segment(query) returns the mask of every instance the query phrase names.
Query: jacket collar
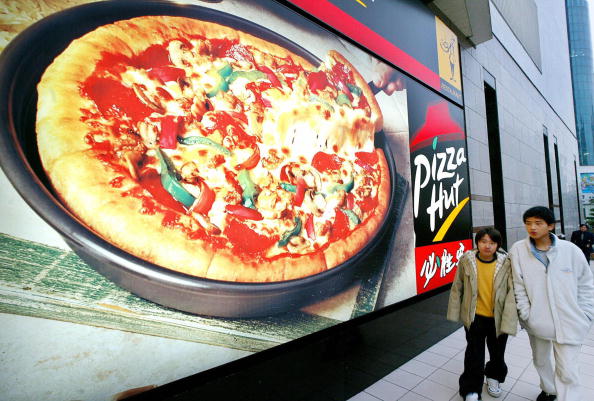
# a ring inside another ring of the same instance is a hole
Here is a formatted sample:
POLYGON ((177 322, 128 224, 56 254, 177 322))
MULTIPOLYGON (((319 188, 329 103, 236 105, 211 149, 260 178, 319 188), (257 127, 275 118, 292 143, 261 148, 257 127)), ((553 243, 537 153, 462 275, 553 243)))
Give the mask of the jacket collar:
MULTIPOLYGON (((495 271, 494 274, 496 276, 507 257, 507 252, 502 249, 498 249, 496 253, 496 258, 497 258, 495 271)), ((471 255, 468 258, 471 265, 474 273, 477 274, 477 267, 476 258, 478 254, 479 250, 475 248, 467 255, 471 255)))
MULTIPOLYGON (((553 256, 557 253, 558 245, 558 238, 554 233, 549 233, 551 240, 551 246, 546 253, 549 259, 549 263, 552 256, 553 256)), ((526 245, 530 253, 538 260, 546 266, 548 265, 543 262, 540 258, 536 249, 534 242, 532 238, 528 236, 525 240, 526 245)))

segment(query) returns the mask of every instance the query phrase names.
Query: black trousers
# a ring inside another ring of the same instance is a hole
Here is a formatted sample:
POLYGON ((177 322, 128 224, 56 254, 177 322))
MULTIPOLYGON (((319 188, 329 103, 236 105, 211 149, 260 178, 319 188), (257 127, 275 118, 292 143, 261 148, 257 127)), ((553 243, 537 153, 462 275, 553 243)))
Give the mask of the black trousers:
POLYGON ((504 360, 504 356, 508 335, 504 334, 497 337, 496 334, 494 318, 475 315, 475 318, 469 329, 465 328, 467 344, 464 361, 464 371, 459 379, 460 391, 460 395, 463 397, 470 393, 478 393, 480 398, 485 375, 486 376, 504 383, 508 370, 504 360), (486 342, 490 359, 485 366, 485 340, 486 342))

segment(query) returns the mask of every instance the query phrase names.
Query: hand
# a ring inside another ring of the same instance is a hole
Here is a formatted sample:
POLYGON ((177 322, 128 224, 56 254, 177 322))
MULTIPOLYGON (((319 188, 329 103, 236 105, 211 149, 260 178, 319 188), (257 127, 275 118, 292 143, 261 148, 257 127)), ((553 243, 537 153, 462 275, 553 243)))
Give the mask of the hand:
POLYGON ((392 95, 396 91, 400 91, 405 89, 405 82, 403 74, 398 71, 392 67, 384 63, 379 61, 375 61, 373 69, 376 75, 373 81, 376 86, 381 89, 388 95, 392 95))

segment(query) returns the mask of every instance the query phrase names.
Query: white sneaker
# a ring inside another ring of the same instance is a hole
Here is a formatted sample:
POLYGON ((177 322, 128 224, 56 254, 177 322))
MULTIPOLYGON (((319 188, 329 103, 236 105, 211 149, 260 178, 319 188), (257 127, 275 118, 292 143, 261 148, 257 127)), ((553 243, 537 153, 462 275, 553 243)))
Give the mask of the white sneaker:
POLYGON ((470 393, 466 395, 465 400, 466 401, 478 401, 479 397, 478 393, 470 393))
POLYGON ((496 380, 491 378, 487 378, 487 391, 489 395, 495 398, 499 398, 500 397, 502 393, 502 388, 501 390, 500 383, 496 380))

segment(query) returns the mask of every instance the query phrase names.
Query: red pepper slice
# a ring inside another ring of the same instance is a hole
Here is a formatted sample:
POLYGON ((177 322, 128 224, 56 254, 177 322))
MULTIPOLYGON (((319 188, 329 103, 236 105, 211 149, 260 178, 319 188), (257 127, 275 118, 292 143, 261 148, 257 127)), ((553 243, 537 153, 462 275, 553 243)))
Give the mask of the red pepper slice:
POLYGON ((324 172, 330 170, 336 170, 340 169, 341 165, 342 165, 343 159, 336 155, 333 155, 322 152, 317 152, 314 156, 312 160, 312 166, 320 172, 324 172))
POLYGON ((162 87, 157 87, 156 90, 163 99, 168 100, 172 100, 173 98, 171 94, 165 89, 162 87))
POLYGON ((262 103, 266 108, 270 108, 272 107, 272 103, 267 99, 263 97, 261 99, 262 103))
POLYGON ((347 195, 346 199, 347 201, 347 208, 351 210, 352 210, 355 205, 355 200, 354 196, 352 192, 349 192, 347 195))
POLYGON ((307 82, 311 92, 314 94, 330 85, 327 77, 325 72, 321 71, 312 72, 307 75, 307 82))
POLYGON ((184 78, 186 75, 184 70, 179 68, 167 66, 163 66, 159 67, 155 67, 149 70, 148 69, 148 74, 149 78, 154 79, 160 80, 162 82, 176 81, 181 78, 184 78))
POLYGON ((192 210, 202 214, 207 214, 210 210, 215 199, 215 193, 208 186, 204 181, 200 181, 200 195, 198 201, 194 205, 192 210))
POLYGON ((225 176, 227 180, 239 194, 241 194, 243 190, 239 184, 239 183, 236 178, 236 173, 233 172, 229 170, 225 169, 225 176))
POLYGON ((305 224, 306 233, 310 239, 315 240, 316 238, 314 225, 313 220, 313 216, 312 214, 308 214, 305 224))
POLYGON ((290 182, 289 177, 287 173, 287 169, 289 168, 289 164, 286 164, 281 167, 280 173, 280 177, 281 181, 290 182))
POLYGON ((161 119, 161 131, 159 139, 159 147, 166 149, 175 149, 177 144, 177 136, 181 133, 183 126, 183 117, 167 115, 161 119))
POLYGON ((239 170, 245 169, 249 170, 255 167, 258 163, 260 159, 260 153, 259 148, 256 144, 253 148, 253 152, 251 156, 243 162, 234 167, 236 168, 234 169, 239 170))
POLYGON ((258 221, 263 219, 263 217, 257 210, 240 205, 234 205, 228 204, 225 208, 226 212, 230 214, 243 220, 254 220, 258 221))
POLYGON ((275 74, 269 67, 261 65, 257 67, 259 71, 264 72, 267 76, 268 79, 272 84, 275 87, 281 88, 283 86, 282 85, 278 78, 275 74))
POLYGON ((304 197, 307 186, 303 178, 298 178, 296 188, 296 195, 294 199, 294 205, 297 206, 301 206, 304 199, 304 197))

